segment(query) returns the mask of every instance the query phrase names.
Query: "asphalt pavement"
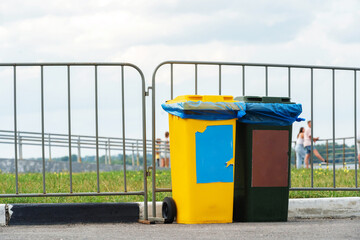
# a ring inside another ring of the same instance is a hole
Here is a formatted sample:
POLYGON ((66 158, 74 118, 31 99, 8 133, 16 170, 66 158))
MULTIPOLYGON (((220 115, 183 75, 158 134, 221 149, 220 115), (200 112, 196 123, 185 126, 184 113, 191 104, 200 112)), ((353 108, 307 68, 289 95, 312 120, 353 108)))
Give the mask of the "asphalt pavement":
POLYGON ((269 223, 242 223, 220 224, 200 224, 194 225, 172 224, 152 224, 128 223, 106 224, 85 224, 63 225, 38 225, 14 226, 0 227, 0 239, 5 240, 12 239, 16 240, 21 239, 55 239, 59 240, 74 239, 251 239, 353 239, 360 239, 360 218, 348 218, 346 219, 300 219, 302 220, 291 219, 287 222, 269 223))

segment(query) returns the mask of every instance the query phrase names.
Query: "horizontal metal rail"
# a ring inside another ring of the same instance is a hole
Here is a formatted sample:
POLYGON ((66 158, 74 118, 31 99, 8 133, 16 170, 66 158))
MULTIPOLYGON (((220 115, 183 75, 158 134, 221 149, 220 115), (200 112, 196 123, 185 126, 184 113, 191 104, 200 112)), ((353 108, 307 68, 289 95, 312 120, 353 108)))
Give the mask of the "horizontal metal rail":
MULTIPOLYGON (((317 188, 309 187, 293 187, 288 189, 291 191, 359 191, 359 188, 352 188, 350 187, 346 188, 338 187, 340 188, 324 187, 315 187, 317 188)), ((172 188, 158 188, 157 187, 156 192, 172 192, 172 188)))
MULTIPOLYGON (((358 159, 354 159, 354 155, 355 155, 357 150, 357 146, 352 145, 348 146, 345 141, 348 140, 354 140, 354 137, 344 137, 342 138, 335 138, 335 141, 341 142, 341 144, 335 144, 335 148, 328 148, 333 144, 329 144, 330 139, 321 139, 317 141, 323 144, 325 144, 325 149, 326 150, 317 148, 318 152, 319 150, 320 155, 324 156, 325 154, 325 160, 326 159, 330 160, 324 164, 328 165, 335 160, 335 162, 341 162, 344 168, 346 164, 352 164, 357 165, 358 163, 358 159), (335 151, 334 153, 332 152, 335 151)), ((296 141, 291 142, 293 143, 294 149, 296 145, 296 141)), ((296 162, 296 154, 294 154, 295 160, 296 162)))
POLYGON ((347 188, 337 187, 338 188, 328 187, 314 187, 302 188, 294 187, 296 188, 291 188, 288 190, 293 191, 359 191, 359 188, 350 188, 352 187, 347 188))
MULTIPOLYGON (((126 138, 124 142, 122 138, 110 137, 99 137, 98 143, 99 149, 106 150, 117 150, 119 151, 123 149, 123 142, 125 143, 125 147, 126 151, 136 151, 138 155, 143 149, 143 143, 142 139, 126 138)), ((41 133, 36 132, 32 132, 18 131, 18 145, 42 146, 42 140, 41 133)), ((44 133, 45 137, 44 138, 45 142, 44 145, 50 147, 48 151, 51 151, 51 147, 68 147, 69 138, 67 134, 44 133)), ((77 148, 92 149, 96 148, 96 136, 78 135, 71 135, 72 148, 77 148)), ((14 144, 14 131, 0 130, 0 144, 14 144)), ((162 153, 169 153, 169 147, 165 140, 157 140, 156 151, 162 153)), ((146 140, 146 147, 147 153, 151 153, 152 144, 152 140, 146 140)))
POLYGON ((5 198, 24 197, 67 197, 86 196, 113 196, 132 195, 144 195, 144 191, 134 191, 132 192, 105 192, 97 193, 91 192, 65 193, 50 193, 40 194, 35 193, 23 194, 22 193, 16 194, 0 194, 0 198, 5 198))

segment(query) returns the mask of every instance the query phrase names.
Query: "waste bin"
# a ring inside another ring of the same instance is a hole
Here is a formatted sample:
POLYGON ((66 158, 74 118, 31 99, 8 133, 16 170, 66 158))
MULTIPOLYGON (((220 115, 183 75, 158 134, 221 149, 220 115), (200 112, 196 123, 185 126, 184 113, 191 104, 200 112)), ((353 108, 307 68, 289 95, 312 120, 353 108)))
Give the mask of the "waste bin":
POLYGON ((235 149, 236 118, 244 115, 244 104, 233 100, 233 96, 187 95, 181 96, 162 104, 163 109, 169 113, 170 150, 172 191, 172 198, 165 198, 163 204, 163 216, 168 223, 172 222, 176 214, 176 222, 189 224, 202 223, 228 223, 233 222, 233 195, 234 191, 233 172, 235 149))
POLYGON ((302 111, 301 105, 290 102, 290 98, 262 97, 253 97, 247 96, 234 98, 245 104, 246 110, 246 115, 237 121, 236 138, 236 148, 234 186, 234 222, 287 221, 288 210, 290 167, 292 124, 295 121, 300 121, 304 119, 297 118, 302 111))

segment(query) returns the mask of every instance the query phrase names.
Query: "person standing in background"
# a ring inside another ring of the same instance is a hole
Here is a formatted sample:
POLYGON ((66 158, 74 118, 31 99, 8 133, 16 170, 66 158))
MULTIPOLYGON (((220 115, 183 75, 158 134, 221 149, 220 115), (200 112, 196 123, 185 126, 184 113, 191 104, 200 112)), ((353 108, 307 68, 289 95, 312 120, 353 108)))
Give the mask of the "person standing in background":
POLYGON ((305 153, 304 142, 304 134, 305 128, 303 127, 301 127, 297 136, 296 147, 295 145, 296 159, 296 168, 298 168, 298 169, 302 167, 303 161, 305 157, 306 151, 305 153))
POLYGON ((161 143, 161 139, 159 138, 157 138, 156 141, 156 149, 155 147, 156 151, 156 163, 159 168, 160 166, 160 155, 161 145, 160 147, 161 143))
MULTIPOLYGON (((309 160, 311 152, 312 151, 313 151, 315 156, 323 162, 327 162, 319 153, 315 148, 315 146, 314 145, 312 150, 311 147, 311 121, 308 121, 307 124, 308 124, 308 128, 305 129, 304 136, 304 145, 306 152, 305 158, 304 161, 307 169, 308 167, 309 169, 309 160)), ((314 143, 319 140, 319 137, 315 138, 313 138, 313 141, 314 143)))

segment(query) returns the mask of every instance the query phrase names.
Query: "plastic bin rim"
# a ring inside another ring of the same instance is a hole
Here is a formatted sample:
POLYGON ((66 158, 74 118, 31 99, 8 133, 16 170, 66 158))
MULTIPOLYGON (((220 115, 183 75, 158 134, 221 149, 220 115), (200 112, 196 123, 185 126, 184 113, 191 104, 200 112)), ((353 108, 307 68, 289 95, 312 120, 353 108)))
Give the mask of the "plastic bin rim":
POLYGON ((236 100, 234 100, 234 97, 229 95, 182 95, 175 98, 176 99, 166 101, 166 104, 169 104, 183 102, 191 101, 196 102, 200 101, 207 102, 239 102, 236 100))
POLYGON ((261 96, 238 96, 240 97, 235 97, 234 100, 247 103, 274 103, 291 104, 295 104, 295 103, 290 101, 290 97, 279 97, 261 96))

